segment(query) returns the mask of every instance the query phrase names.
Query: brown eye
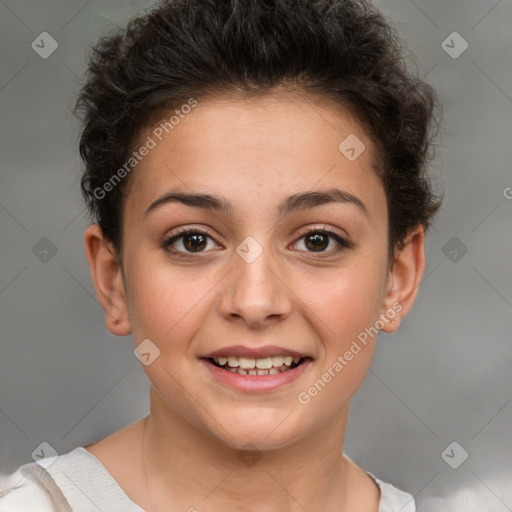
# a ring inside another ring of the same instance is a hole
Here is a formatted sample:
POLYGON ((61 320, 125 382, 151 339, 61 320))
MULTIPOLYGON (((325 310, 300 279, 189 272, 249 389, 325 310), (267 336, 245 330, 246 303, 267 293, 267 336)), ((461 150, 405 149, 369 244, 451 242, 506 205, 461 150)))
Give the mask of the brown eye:
POLYGON ((324 234, 318 233, 313 234, 305 236, 305 244, 307 248, 315 252, 320 251, 324 251, 328 247, 329 243, 329 237, 324 234))
POLYGON ((183 244, 186 249, 192 252, 198 252, 202 250, 206 247, 207 243, 207 237, 202 234, 191 234, 183 236, 183 244))
POLYGON ((344 249, 353 247, 353 245, 347 240, 334 232, 324 228, 324 229, 311 230, 300 237, 299 241, 295 243, 301 251, 306 252, 334 254, 344 249))
POLYGON ((194 253, 200 253, 205 252, 210 242, 213 246, 213 249, 217 247, 212 238, 205 232, 195 229, 188 228, 179 231, 178 233, 163 241, 162 246, 167 251, 180 255, 184 255, 194 253))

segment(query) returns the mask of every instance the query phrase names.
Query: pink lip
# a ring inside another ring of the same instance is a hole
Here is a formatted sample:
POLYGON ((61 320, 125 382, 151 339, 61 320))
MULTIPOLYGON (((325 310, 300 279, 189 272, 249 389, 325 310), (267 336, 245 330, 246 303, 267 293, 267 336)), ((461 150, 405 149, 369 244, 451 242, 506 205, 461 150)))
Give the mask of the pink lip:
POLYGON ((255 348, 251 348, 239 345, 236 345, 217 350, 202 356, 202 358, 210 358, 227 357, 231 356, 251 358, 255 359, 276 356, 290 356, 294 358, 300 357, 301 358, 308 357, 308 355, 282 347, 271 345, 255 348))
POLYGON ((249 392, 268 392, 276 390, 297 380, 312 362, 310 358, 305 359, 297 367, 275 375, 267 375, 261 376, 243 375, 226 370, 216 366, 205 358, 200 360, 208 369, 216 380, 222 384, 240 391, 249 392))

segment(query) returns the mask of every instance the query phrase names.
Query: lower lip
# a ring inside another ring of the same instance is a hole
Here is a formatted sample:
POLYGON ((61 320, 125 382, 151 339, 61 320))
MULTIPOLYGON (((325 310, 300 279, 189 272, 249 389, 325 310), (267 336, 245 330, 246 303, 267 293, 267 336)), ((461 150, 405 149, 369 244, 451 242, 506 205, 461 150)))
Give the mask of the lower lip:
POLYGON ((255 393, 273 391, 283 387, 297 380, 311 363, 311 359, 306 359, 298 366, 294 368, 278 374, 272 375, 255 376, 249 375, 243 375, 220 368, 216 366, 207 359, 201 359, 202 363, 206 366, 216 380, 229 387, 242 391, 255 393))

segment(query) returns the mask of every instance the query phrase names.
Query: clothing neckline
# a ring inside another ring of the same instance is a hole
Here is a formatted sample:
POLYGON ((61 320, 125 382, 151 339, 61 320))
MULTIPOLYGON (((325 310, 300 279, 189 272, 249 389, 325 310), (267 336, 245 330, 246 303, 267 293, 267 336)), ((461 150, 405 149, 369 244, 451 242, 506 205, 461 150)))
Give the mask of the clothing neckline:
MULTIPOLYGON (((64 495, 73 509, 77 509, 84 494, 87 495, 88 490, 95 496, 99 496, 108 503, 102 502, 102 508, 113 511, 118 509, 124 512, 147 512, 131 500, 116 480, 99 459, 84 447, 80 446, 65 454, 58 457, 56 461, 46 469, 61 488, 64 495), (77 455, 81 459, 79 467, 82 472, 76 473, 76 459, 77 455), (68 485, 71 478, 67 475, 75 468, 71 481, 72 485, 68 485)), ((386 506, 398 499, 404 505, 403 512, 415 511, 414 498, 409 494, 399 490, 392 485, 384 482, 370 472, 365 471, 379 487, 380 493, 379 512, 392 510, 386 506)))

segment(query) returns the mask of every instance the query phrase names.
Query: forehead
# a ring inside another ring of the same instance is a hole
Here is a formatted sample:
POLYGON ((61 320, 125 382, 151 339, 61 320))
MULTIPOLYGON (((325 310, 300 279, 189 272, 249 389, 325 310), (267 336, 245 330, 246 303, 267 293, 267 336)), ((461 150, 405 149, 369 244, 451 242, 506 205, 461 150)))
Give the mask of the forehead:
POLYGON ((171 113, 143 133, 139 144, 151 138, 155 145, 136 167, 125 207, 131 209, 144 208, 169 189, 179 188, 184 192, 199 192, 227 196, 241 210, 256 206, 262 208, 267 204, 275 209, 276 198, 307 190, 338 188, 342 186, 349 194, 364 195, 370 207, 382 201, 383 189, 374 168, 375 150, 369 137, 351 114, 338 106, 308 95, 289 93, 253 98, 218 97, 201 101, 187 114, 174 119, 173 127, 162 130, 162 124, 169 120, 171 113), (253 203, 256 197, 260 200, 257 206, 253 203))

